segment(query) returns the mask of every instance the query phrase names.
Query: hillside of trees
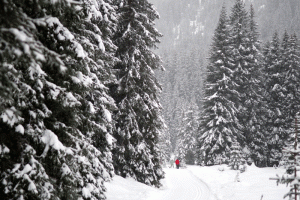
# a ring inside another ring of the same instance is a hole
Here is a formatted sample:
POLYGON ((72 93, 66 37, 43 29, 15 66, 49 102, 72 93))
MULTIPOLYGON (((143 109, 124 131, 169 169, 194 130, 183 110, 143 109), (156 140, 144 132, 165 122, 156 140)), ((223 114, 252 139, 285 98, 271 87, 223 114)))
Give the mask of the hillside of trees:
MULTIPOLYGON (((158 73, 158 78, 163 86, 163 92, 161 96, 161 101, 163 108, 163 112, 168 128, 165 132, 167 138, 170 138, 172 152, 177 152, 179 143, 181 140, 180 133, 182 129, 185 112, 189 112, 189 107, 194 104, 199 108, 197 112, 201 112, 203 103, 204 86, 204 82, 206 75, 206 67, 208 64, 214 32, 217 27, 222 6, 225 6, 226 12, 230 13, 232 8, 236 0, 178 0, 174 1, 168 0, 151 0, 157 8, 160 14, 160 20, 156 21, 156 26, 161 32, 163 36, 157 52, 162 58, 165 69, 164 73, 158 73)), ((291 34, 300 32, 300 26, 299 19, 300 13, 299 9, 300 3, 298 0, 250 0, 245 0, 245 6, 246 12, 250 13, 250 5, 252 4, 254 12, 254 19, 257 24, 258 39, 262 45, 271 40, 275 31, 281 37, 286 31, 291 34)))
MULTIPOLYGON (((271 39, 261 42, 260 30, 254 5, 247 6, 242 0, 235 0, 234 4, 228 9, 224 3, 221 9, 217 24, 212 37, 207 60, 203 66, 199 66, 201 81, 197 89, 198 93, 190 92, 193 81, 187 72, 194 75, 198 73, 193 71, 187 71, 192 60, 185 65, 179 57, 186 54, 175 53, 174 60, 167 60, 166 67, 177 65, 179 59, 181 62, 177 69, 170 68, 169 75, 175 70, 175 74, 178 78, 178 82, 173 81, 172 90, 166 87, 165 95, 162 102, 168 102, 165 109, 172 109, 170 113, 164 113, 174 131, 170 138, 175 141, 174 147, 176 155, 180 156, 182 160, 191 158, 190 152, 194 153, 195 162, 206 165, 225 163, 231 163, 233 152, 237 155, 237 150, 232 147, 239 147, 239 156, 242 160, 253 162, 258 166, 270 166, 275 161, 279 161, 283 155, 282 149, 288 144, 290 135, 294 133, 294 127, 293 123, 299 110, 300 72, 300 50, 297 32, 279 31, 273 31, 271 39), (164 101, 171 93, 173 98, 164 101), (174 97, 179 94, 179 98, 174 97), (174 103, 173 107, 169 104, 174 103)), ((182 59, 188 60, 188 55, 182 59)))

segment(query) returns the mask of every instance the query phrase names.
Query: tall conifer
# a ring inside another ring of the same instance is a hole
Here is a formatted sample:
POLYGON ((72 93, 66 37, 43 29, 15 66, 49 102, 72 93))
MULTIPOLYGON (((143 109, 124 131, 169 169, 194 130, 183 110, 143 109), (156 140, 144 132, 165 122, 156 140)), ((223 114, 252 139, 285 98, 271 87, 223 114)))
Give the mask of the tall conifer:
POLYGON ((200 136, 198 140, 199 158, 199 162, 204 162, 205 164, 214 163, 216 158, 220 156, 224 158, 229 156, 229 154, 233 136, 240 138, 241 136, 240 127, 237 117, 238 109, 235 102, 237 102, 239 98, 236 89, 235 91, 236 84, 232 77, 234 72, 229 57, 229 38, 228 21, 225 7, 223 6, 220 16, 218 25, 214 33, 206 79, 205 84, 205 96, 203 104, 203 113, 201 113, 200 130, 200 136))
MULTIPOLYGON (((237 137, 237 143, 238 141, 243 148, 246 142, 246 135, 249 134, 246 130, 248 118, 246 102, 248 101, 248 93, 253 95, 253 91, 250 91, 249 82, 251 74, 251 67, 254 67, 248 64, 250 56, 251 50, 252 49, 250 42, 250 33, 251 33, 249 24, 250 24, 249 16, 245 8, 245 3, 241 0, 237 0, 231 10, 231 14, 229 18, 230 29, 229 33, 230 53, 230 59, 232 66, 233 74, 233 78, 236 83, 234 90, 236 91, 239 98, 235 103, 238 109, 237 115, 239 120, 242 126, 243 137, 237 137)), ((253 40, 255 37, 254 32, 252 32, 253 40)))
MULTIPOLYGON (((288 41, 287 42, 287 48, 285 48, 281 49, 286 52, 282 54, 284 55, 283 60, 285 60, 284 65, 286 71, 285 76, 284 82, 284 86, 286 90, 286 98, 284 99, 284 103, 286 111, 286 124, 287 127, 291 127, 291 125, 296 115, 300 108, 299 106, 300 104, 299 100, 300 96, 299 89, 300 91, 300 53, 299 42, 297 37, 295 34, 290 36, 288 41)), ((288 131, 291 132, 291 130, 288 131)))
POLYGON ((118 47, 116 55, 120 61, 114 68, 117 72, 118 84, 112 87, 112 93, 118 107, 118 111, 113 115, 116 122, 116 129, 114 133, 117 143, 114 153, 114 164, 116 173, 124 177, 130 176, 139 181, 149 185, 160 186, 160 179, 163 178, 163 172, 159 162, 158 136, 160 134, 164 124, 161 114, 161 107, 158 97, 161 87, 156 78, 153 70, 160 68, 160 58, 151 51, 159 41, 158 39, 161 35, 154 27, 154 22, 159 16, 151 4, 146 0, 126 0, 118 2, 119 22, 117 32, 114 40, 117 47, 118 47))
MULTIPOLYGON (((265 97, 267 112, 266 116, 267 118, 266 131, 265 133, 267 141, 268 147, 268 151, 267 155, 268 159, 277 158, 275 157, 280 156, 281 152, 287 133, 285 122, 285 113, 284 102, 285 96, 286 91, 284 85, 285 70, 282 64, 282 54, 281 47, 279 39, 277 32, 275 32, 271 41, 268 46, 268 50, 264 52, 264 65, 265 81, 265 85, 266 97, 265 97)), ((289 37, 286 33, 284 38, 289 37)))
POLYGON ((262 60, 262 56, 260 50, 260 43, 258 39, 259 35, 257 29, 258 26, 254 18, 255 18, 254 9, 252 4, 250 8, 249 29, 249 38, 248 47, 247 47, 250 51, 248 55, 246 55, 246 61, 245 66, 248 70, 247 79, 245 79, 244 93, 244 97, 242 103, 245 107, 245 111, 243 114, 243 123, 245 127, 244 131, 244 135, 246 140, 246 145, 251 152, 251 156, 254 160, 258 159, 261 160, 265 160, 265 156, 267 149, 265 134, 266 131, 264 129, 266 121, 265 114, 266 112, 265 107, 266 107, 264 99, 265 93, 263 85, 263 69, 261 66, 262 60))

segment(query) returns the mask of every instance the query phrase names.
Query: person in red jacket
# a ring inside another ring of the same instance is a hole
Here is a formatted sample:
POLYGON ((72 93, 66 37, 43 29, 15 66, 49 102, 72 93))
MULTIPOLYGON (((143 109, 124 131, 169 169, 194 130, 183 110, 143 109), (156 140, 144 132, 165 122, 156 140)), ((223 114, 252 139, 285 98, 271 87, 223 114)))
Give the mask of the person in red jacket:
POLYGON ((179 165, 180 163, 179 159, 176 159, 175 163, 177 168, 178 169, 179 169, 179 165))

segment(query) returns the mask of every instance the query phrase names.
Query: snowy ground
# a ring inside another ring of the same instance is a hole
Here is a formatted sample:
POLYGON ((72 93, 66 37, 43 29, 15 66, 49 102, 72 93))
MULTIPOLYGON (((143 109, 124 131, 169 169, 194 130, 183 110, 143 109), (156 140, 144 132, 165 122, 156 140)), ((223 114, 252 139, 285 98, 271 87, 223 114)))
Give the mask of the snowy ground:
POLYGON ((163 187, 159 189, 153 188, 137 182, 132 179, 125 179, 116 175, 111 183, 106 183, 107 191, 106 195, 108 200, 282 200, 285 193, 290 189, 284 185, 277 186, 276 181, 269 180, 270 177, 276 177, 276 174, 282 175, 284 172, 284 168, 258 168, 254 166, 249 166, 246 172, 239 174, 239 178, 240 182, 235 181, 236 179, 237 172, 229 169, 224 165, 222 166, 201 167, 199 166, 189 166, 185 169, 163 169, 166 173, 166 178, 162 180, 163 187), (224 171, 220 171, 219 169, 224 169, 224 171))

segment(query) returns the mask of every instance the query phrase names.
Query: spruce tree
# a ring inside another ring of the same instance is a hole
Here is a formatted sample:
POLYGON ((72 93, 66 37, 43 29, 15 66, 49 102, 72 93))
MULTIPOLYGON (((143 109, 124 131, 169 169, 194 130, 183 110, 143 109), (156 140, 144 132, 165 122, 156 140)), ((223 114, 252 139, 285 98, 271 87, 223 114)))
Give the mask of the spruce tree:
POLYGON ((265 107, 266 107, 264 99, 265 93, 263 83, 263 69, 261 66, 262 60, 262 56, 260 50, 260 43, 258 39, 259 35, 257 29, 258 26, 254 19, 255 15, 253 6, 251 5, 250 9, 249 28, 249 36, 248 48, 250 51, 246 57, 246 66, 248 70, 247 78, 245 84, 244 91, 245 95, 242 103, 245 107, 245 111, 243 114, 243 123, 245 127, 244 132, 245 137, 246 141, 246 145, 249 149, 251 153, 250 154, 253 160, 266 160, 266 156, 267 148, 265 134, 266 131, 264 129, 266 121, 265 114, 266 112, 265 107))
POLYGON ((160 180, 164 175, 159 160, 158 137, 164 125, 161 113, 161 107, 158 97, 161 87, 156 78, 153 70, 160 68, 160 58, 151 51, 159 41, 158 39, 161 35, 154 27, 154 22, 159 16, 150 3, 146 0, 126 0, 117 2, 119 18, 117 32, 114 39, 117 49, 116 56, 120 61, 114 66, 117 72, 118 84, 111 87, 112 94, 116 102, 118 109, 114 115, 116 122, 116 128, 114 132, 114 137, 117 141, 113 153, 114 165, 116 174, 126 177, 130 176, 140 182, 158 187, 161 186, 160 180))
POLYGON ((276 159, 277 156, 280 156, 286 137, 287 133, 285 121, 285 110, 284 106, 285 92, 286 91, 284 86, 285 70, 282 64, 282 54, 281 47, 279 39, 277 32, 275 32, 271 41, 268 47, 268 50, 264 51, 264 62, 265 84, 266 98, 265 98, 267 111, 266 112, 267 123, 266 126, 266 139, 268 146, 267 159, 276 159))
POLYGON ((71 2, 63 1, 34 1, 26 2, 4 1, 4 14, 1 20, 1 32, 4 43, 8 44, 3 52, 4 63, 10 66, 11 73, 17 71, 14 81, 18 87, 15 91, 13 97, 14 101, 9 101, 2 115, 1 130, 1 159, 1 198, 14 199, 105 199, 103 182, 112 176, 112 165, 110 148, 111 144, 111 138, 110 134, 112 129, 110 111, 114 106, 113 99, 108 96, 105 82, 110 80, 110 74, 107 68, 113 59, 114 46, 110 41, 110 36, 105 31, 109 25, 109 19, 115 19, 113 7, 102 1, 71 2), (15 118, 11 113, 12 108, 20 112, 22 118, 15 118))
POLYGON ((238 142, 233 142, 231 148, 230 156, 229 165, 231 168, 231 169, 235 170, 239 170, 240 165, 244 164, 245 160, 244 161, 244 156, 242 152, 241 147, 238 142))
POLYGON ((198 143, 199 158, 198 163, 204 162, 204 164, 215 163, 215 159, 219 156, 228 159, 231 145, 233 137, 241 138, 242 137, 240 129, 241 128, 237 117, 238 109, 235 104, 239 100, 239 96, 236 90, 236 83, 232 78, 234 72, 229 58, 229 38, 228 21, 225 7, 223 6, 220 16, 218 25, 214 33, 209 62, 205 84, 205 94, 203 105, 203 111, 201 114, 198 143))
MULTIPOLYGON (((60 179, 62 198, 75 198, 79 197, 105 199, 103 181, 109 179, 112 172, 110 149, 111 116, 109 111, 113 104, 113 100, 108 95, 104 83, 109 80, 109 72, 107 68, 110 62, 108 52, 113 52, 107 38, 106 27, 110 26, 109 22, 110 18, 115 16, 110 16, 111 8, 106 2, 86 2, 78 8, 79 5, 71 5, 70 7, 62 3, 58 2, 54 10, 50 9, 48 12, 54 17, 50 18, 42 18, 38 25, 42 33, 39 38, 48 48, 61 54, 66 55, 63 60, 67 68, 64 74, 58 78, 55 68, 45 68, 50 80, 55 80, 55 84, 54 89, 61 88, 57 97, 46 98, 46 104, 57 109, 52 111, 52 115, 44 123, 53 131, 63 143, 75 149, 76 153, 72 160, 65 161, 72 173, 68 174, 70 177, 60 179), (43 21, 47 25, 44 27, 43 21), (67 97, 69 100, 63 100, 67 97), (74 165, 70 165, 73 161, 74 165), (79 172, 75 173, 79 168, 79 172)), ((53 157, 47 161, 47 165, 53 165, 53 157)), ((58 174, 54 170, 52 174, 58 174)))
MULTIPOLYGON (((50 199, 53 192, 53 185, 50 181, 41 160, 36 159, 37 154, 32 145, 33 138, 28 133, 28 120, 32 120, 36 125, 37 129, 39 124, 43 125, 43 118, 49 115, 49 110, 45 105, 38 101, 40 93, 38 86, 45 80, 45 73, 41 70, 41 66, 46 60, 46 55, 49 63, 58 64, 54 53, 52 53, 44 47, 41 43, 37 41, 37 31, 33 24, 32 18, 28 17, 21 7, 26 7, 24 2, 17 4, 13 1, 1 1, 0 33, 1 35, 1 71, 6 73, 1 78, 1 85, 7 88, 3 91, 11 89, 9 96, 5 92, 0 96, 1 101, 0 142, 0 174, 1 181, 0 190, 0 196, 4 199, 50 199), (30 109, 39 111, 38 114, 32 111, 30 113, 30 109), (29 111, 24 114, 24 110, 29 111)), ((36 139, 42 131, 36 133, 36 139)), ((36 142, 41 142, 41 135, 36 142)))
MULTIPOLYGON (((288 127, 292 124, 294 117, 295 119, 296 114, 299 110, 299 101, 300 95, 299 91, 300 87, 300 71, 299 67, 300 61, 300 53, 299 42, 296 35, 295 34, 291 36, 287 42, 287 48, 282 49, 285 53, 282 54, 283 56, 282 60, 284 61, 283 65, 284 65, 286 71, 284 81, 284 87, 286 90, 286 98, 284 99, 284 103, 286 112, 285 121, 286 126, 288 127)), ((291 131, 290 129, 289 132, 291 131)))
POLYGON ((235 103, 238 109, 237 115, 239 120, 242 126, 243 137, 237 138, 237 142, 239 142, 241 146, 246 146, 246 140, 249 136, 247 130, 247 123, 250 116, 247 112, 251 112, 246 108, 251 106, 254 102, 253 89, 255 88, 249 86, 253 68, 255 67, 254 54, 251 58, 251 50, 253 50, 253 46, 255 42, 255 27, 253 26, 253 30, 250 31, 250 21, 249 16, 245 8, 245 3, 241 0, 237 0, 231 10, 231 14, 229 18, 230 29, 229 32, 230 54, 230 58, 232 65, 233 74, 233 78, 236 83, 234 90, 236 91, 239 98, 235 103), (253 36, 250 40, 250 33, 253 36))

